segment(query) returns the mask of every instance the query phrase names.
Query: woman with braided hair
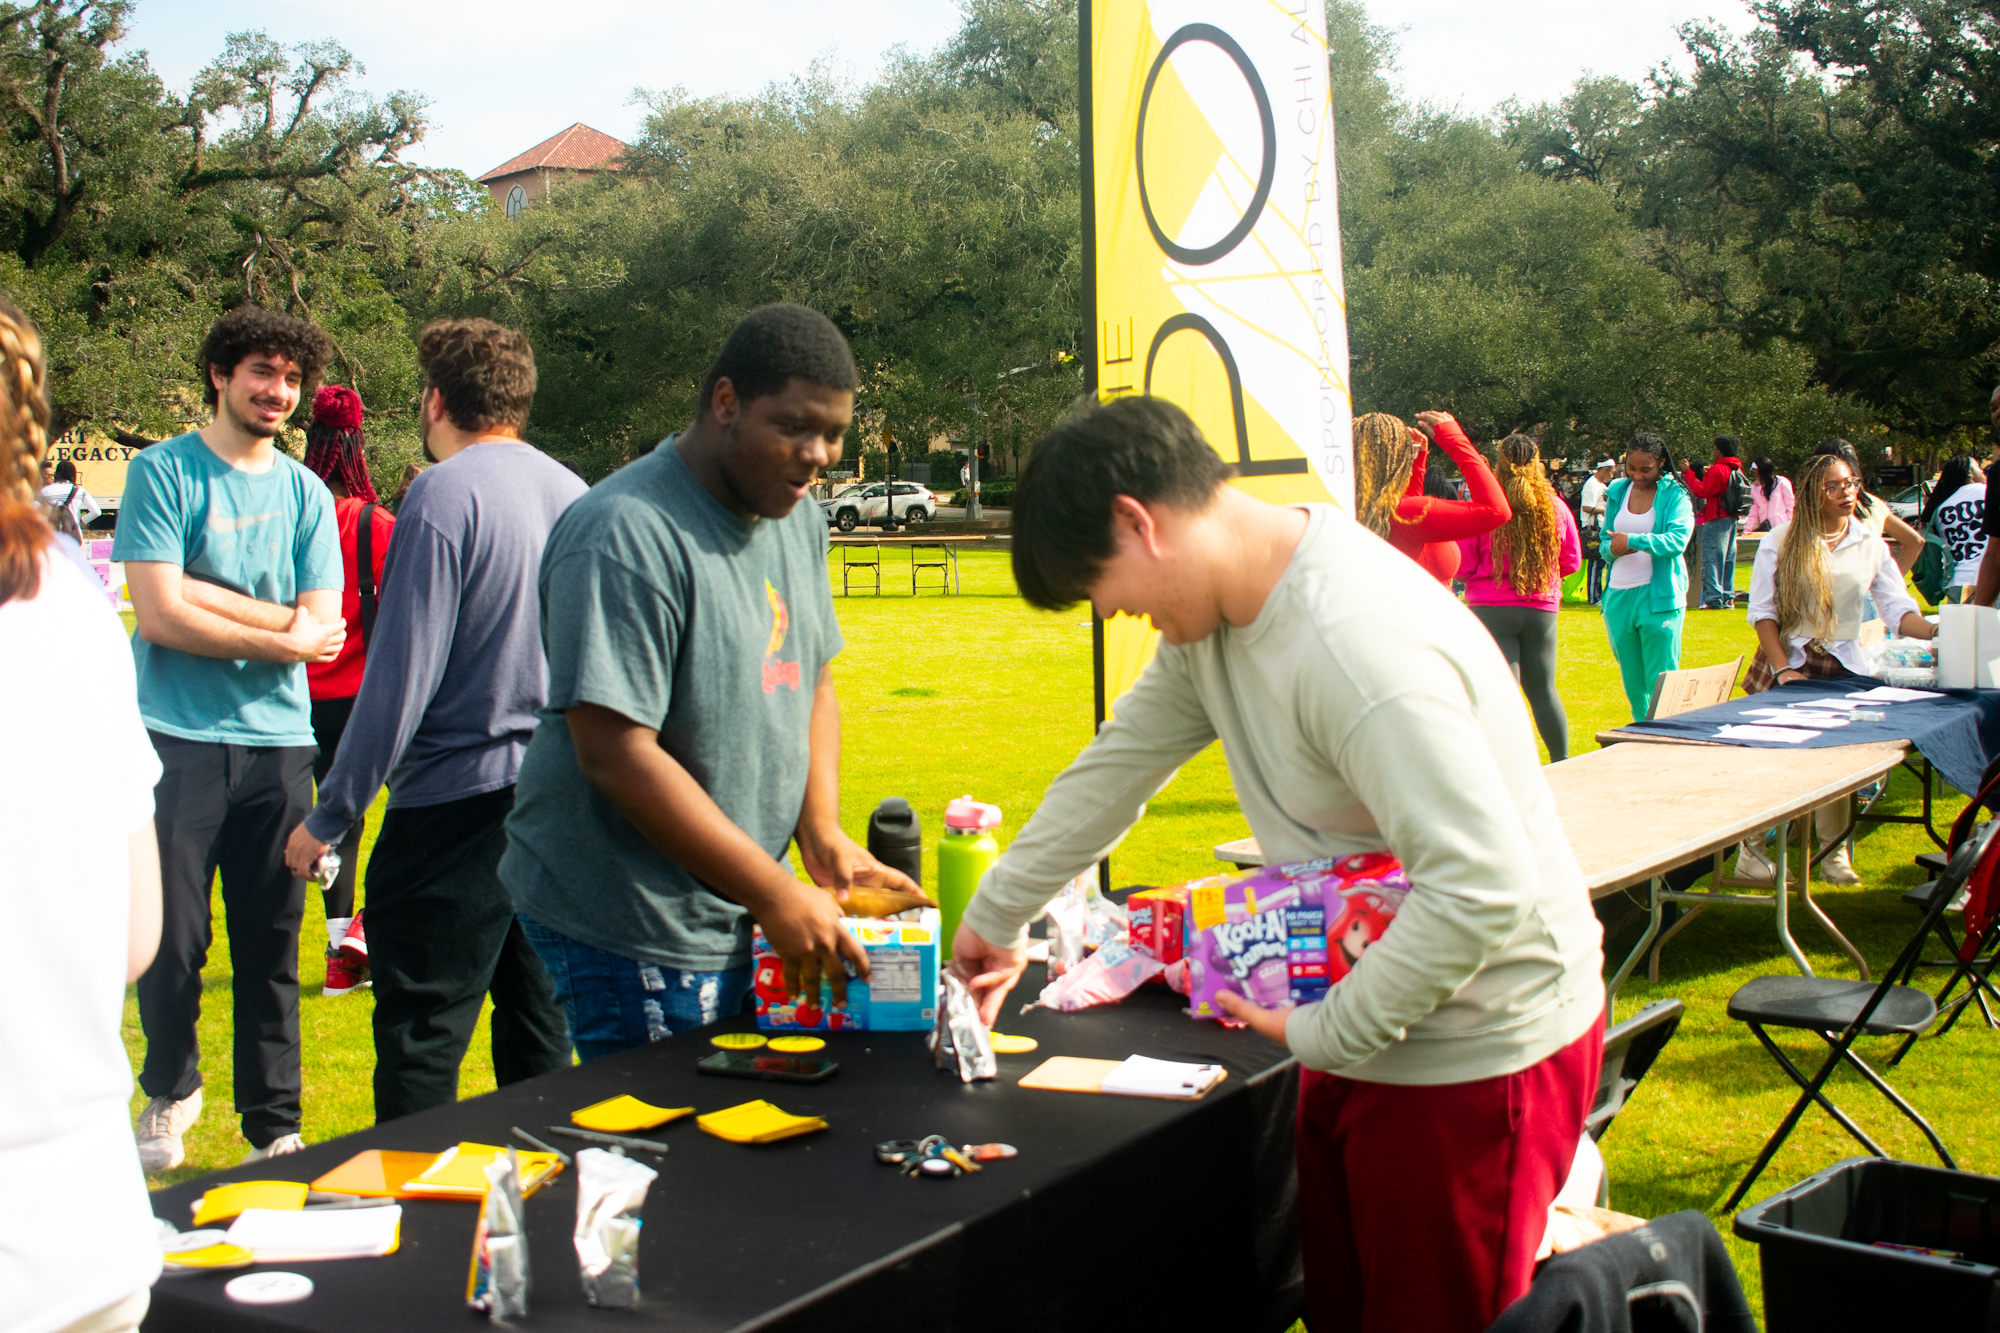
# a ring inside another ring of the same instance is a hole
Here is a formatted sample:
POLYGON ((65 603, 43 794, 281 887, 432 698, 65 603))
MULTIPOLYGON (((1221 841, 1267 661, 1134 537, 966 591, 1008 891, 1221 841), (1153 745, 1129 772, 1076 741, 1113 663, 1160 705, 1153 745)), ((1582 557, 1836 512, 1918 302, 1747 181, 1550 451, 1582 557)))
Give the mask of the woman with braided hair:
POLYGON ((1494 532, 1459 541, 1458 572, 1466 587, 1464 600, 1499 645, 1523 688, 1551 763, 1567 758, 1567 719, 1554 679, 1562 579, 1582 566, 1582 547, 1574 515, 1550 485, 1534 437, 1516 432, 1503 439, 1497 453, 1497 473, 1512 515, 1494 532))
MULTIPOLYGON (((362 400, 350 387, 325 384, 314 395, 304 462, 332 491, 345 576, 342 609, 348 636, 338 658, 307 666, 312 724, 318 751, 314 763, 314 782, 323 782, 330 770, 362 682, 375 591, 379 591, 395 517, 377 496, 366 459, 362 400), (361 538, 365 523, 369 541, 368 578, 362 578, 361 538), (370 593, 368 610, 364 615, 363 587, 370 593)), ((339 997, 365 984, 367 945, 361 916, 354 909, 359 852, 366 821, 364 815, 337 846, 342 866, 333 883, 321 885, 328 940, 323 995, 339 997)))
MULTIPOLYGON (((1749 619, 1760 647, 1743 683, 1748 694, 1807 680, 1869 675, 1858 643, 1867 598, 1872 597, 1883 621, 1903 636, 1928 639, 1936 633, 1906 591, 1903 573, 1884 542, 1857 514, 1863 484, 1849 464, 1835 453, 1811 456, 1797 474, 1794 520, 1774 528, 1759 548, 1751 574, 1749 619)), ((1735 872, 1743 879, 1770 879, 1775 874, 1758 837, 1744 841, 1735 872)), ((1843 836, 1848 823, 1845 799, 1816 810, 1816 828, 1823 845, 1843 836)), ((1844 841, 1819 863, 1821 878, 1833 884, 1858 884, 1844 841)))
POLYGON ((1459 541, 1493 531, 1511 517, 1507 497, 1485 462, 1450 414, 1437 411, 1418 412, 1416 428, 1387 413, 1369 413, 1355 420, 1353 428, 1357 519, 1448 586, 1458 574, 1459 541), (1432 439, 1457 463, 1471 493, 1468 500, 1444 499, 1426 493, 1428 450, 1432 439))
POLYGON ((10 1328, 120 1333, 137 1327, 162 1266, 152 1211, 127 1111, 133 1080, 120 1032, 126 986, 147 970, 161 939, 161 889, 154 829, 154 787, 162 770, 139 713, 133 654, 101 583, 69 542, 57 542, 36 501, 49 426, 40 338, 15 307, 0 297, 0 698, 8 701, 0 720, 0 905, 16 946, 0 976, 0 1173, 14 1203, 0 1212, 0 1322, 10 1328), (49 772, 78 752, 91 756, 93 799, 64 802, 53 824, 49 772), (54 679, 88 709, 37 707, 54 679))

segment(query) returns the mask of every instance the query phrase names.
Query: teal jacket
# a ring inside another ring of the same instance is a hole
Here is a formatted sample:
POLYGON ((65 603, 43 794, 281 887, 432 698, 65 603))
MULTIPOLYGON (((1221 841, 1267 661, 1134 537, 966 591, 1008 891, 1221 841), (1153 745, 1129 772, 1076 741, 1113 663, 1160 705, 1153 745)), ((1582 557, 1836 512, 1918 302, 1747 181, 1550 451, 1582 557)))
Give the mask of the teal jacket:
MULTIPOLYGON (((1678 480, 1667 478, 1658 483, 1654 505, 1655 521, 1653 533, 1627 535, 1631 548, 1654 555, 1648 608, 1660 613, 1684 609, 1687 592, 1687 573, 1684 555, 1693 531, 1693 508, 1688 493, 1678 480)), ((1615 559, 1611 551, 1612 528, 1630 485, 1630 478, 1619 478, 1607 489, 1605 515, 1600 547, 1602 559, 1608 563, 1615 559)))

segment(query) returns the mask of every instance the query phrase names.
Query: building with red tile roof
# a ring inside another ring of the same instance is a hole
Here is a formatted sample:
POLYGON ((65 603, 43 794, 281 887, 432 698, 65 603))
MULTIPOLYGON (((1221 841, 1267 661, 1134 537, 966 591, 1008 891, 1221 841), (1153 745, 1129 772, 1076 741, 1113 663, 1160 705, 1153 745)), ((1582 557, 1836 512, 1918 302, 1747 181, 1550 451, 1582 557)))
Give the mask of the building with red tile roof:
POLYGON ((623 142, 578 122, 477 178, 480 183, 487 185, 495 203, 503 208, 510 219, 533 200, 546 196, 553 184, 588 173, 621 170, 620 157, 628 146, 623 142))

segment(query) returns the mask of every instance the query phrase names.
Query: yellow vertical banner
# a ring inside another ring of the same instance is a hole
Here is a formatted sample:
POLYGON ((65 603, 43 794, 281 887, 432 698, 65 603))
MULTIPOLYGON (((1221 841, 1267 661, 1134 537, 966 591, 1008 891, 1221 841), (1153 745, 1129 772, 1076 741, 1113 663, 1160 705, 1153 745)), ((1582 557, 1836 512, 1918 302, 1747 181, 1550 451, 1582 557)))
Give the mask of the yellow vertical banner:
MULTIPOLYGON (((1327 501, 1352 511, 1351 405, 1335 188, 1334 139, 1324 9, 1318 0, 1083 0, 1081 11, 1087 316, 1095 334, 1094 385, 1104 397, 1143 392, 1170 399, 1188 411, 1248 492, 1274 502, 1327 501)), ((1103 627, 1099 664, 1100 712, 1106 714, 1150 660, 1158 637, 1146 622, 1119 616, 1103 627)))

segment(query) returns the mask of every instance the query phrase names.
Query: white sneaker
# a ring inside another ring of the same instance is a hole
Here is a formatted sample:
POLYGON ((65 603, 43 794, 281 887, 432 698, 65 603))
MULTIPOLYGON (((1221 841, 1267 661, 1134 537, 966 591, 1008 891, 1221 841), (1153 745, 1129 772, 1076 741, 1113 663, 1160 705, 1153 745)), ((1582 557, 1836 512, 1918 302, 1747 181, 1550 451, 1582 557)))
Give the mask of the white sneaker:
POLYGON ((138 1153, 143 1169, 149 1172, 163 1172, 182 1164, 185 1159, 183 1137, 198 1118, 203 1108, 203 1091, 199 1088, 179 1102, 164 1096, 152 1098, 140 1116, 135 1131, 138 1153))
POLYGON ((1775 865, 1764 853, 1759 840, 1745 840, 1740 844, 1732 878, 1766 884, 1775 880, 1776 872, 1775 865))
POLYGON ((1851 864, 1848 845, 1843 843, 1828 854, 1819 864, 1816 869, 1818 877, 1827 884, 1842 886, 1855 886, 1862 882, 1851 864))
POLYGON ((302 1151, 306 1146, 298 1132, 280 1137, 264 1148, 253 1147, 241 1160, 241 1164, 248 1164, 264 1160, 268 1158, 302 1151))

